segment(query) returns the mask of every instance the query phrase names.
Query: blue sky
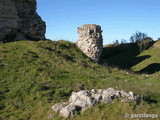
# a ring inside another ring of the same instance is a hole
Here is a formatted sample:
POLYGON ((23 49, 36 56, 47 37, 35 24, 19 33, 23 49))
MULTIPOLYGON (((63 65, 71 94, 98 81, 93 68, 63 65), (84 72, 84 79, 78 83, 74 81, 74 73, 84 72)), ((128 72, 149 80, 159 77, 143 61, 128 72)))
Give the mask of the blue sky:
POLYGON ((57 40, 61 39, 68 40, 75 43, 78 38, 77 27, 78 27, 84 24, 97 24, 101 26, 103 31, 102 35, 103 35, 104 44, 108 44, 111 43, 117 39, 119 40, 124 39, 129 40, 130 36, 137 31, 148 33, 146 34, 156 40, 160 37, 160 0, 37 0, 37 11, 38 13, 46 23, 47 26, 46 37, 53 40, 57 40))

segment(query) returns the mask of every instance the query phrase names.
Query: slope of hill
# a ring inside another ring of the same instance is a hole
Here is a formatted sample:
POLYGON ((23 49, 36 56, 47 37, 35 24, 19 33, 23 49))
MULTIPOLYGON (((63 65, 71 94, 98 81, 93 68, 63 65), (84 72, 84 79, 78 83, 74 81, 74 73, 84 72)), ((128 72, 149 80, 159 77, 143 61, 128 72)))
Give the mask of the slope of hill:
MULTIPOLYGON (((80 89, 105 88, 111 87, 115 88, 119 90, 132 91, 138 94, 143 98, 141 103, 138 106, 133 103, 121 103, 117 101, 111 104, 105 105, 101 104, 87 110, 79 115, 78 114, 74 117, 69 119, 78 120, 87 120, 115 119, 123 120, 125 113, 133 114, 136 113, 149 113, 160 114, 159 110, 160 106, 160 94, 159 85, 160 73, 157 72, 156 74, 147 76, 144 74, 129 74, 127 71, 119 70, 94 63, 79 50, 74 43, 67 42, 62 40, 57 42, 53 41, 45 40, 47 41, 21 41, 3 44, 0 44, 0 119, 9 120, 28 120, 26 119, 35 120, 44 120, 48 119, 59 120, 63 119, 51 110, 51 107, 56 103, 67 100, 72 92, 80 89)), ((145 64, 141 69, 145 68, 148 64, 152 64, 148 61, 157 60, 158 58, 158 54, 154 52, 156 55, 144 51, 138 56, 140 57, 146 55, 154 57, 146 62, 141 60, 142 63, 132 65, 131 67, 139 72, 141 64, 145 64)), ((153 63, 158 63, 154 61, 153 61, 153 63)))
POLYGON ((160 59, 159 61, 160 57, 160 47, 158 48, 159 47, 154 47, 157 43, 157 41, 154 45, 147 50, 144 51, 137 56, 138 57, 148 56, 149 57, 136 65, 132 67, 132 69, 140 73, 153 74, 157 74, 155 73, 159 74, 160 68, 160 59))
POLYGON ((159 62, 160 53, 159 41, 155 42, 153 42, 149 48, 143 51, 140 51, 138 44, 134 43, 128 43, 124 44, 112 45, 104 47, 104 51, 101 58, 102 58, 102 63, 107 63, 109 67, 110 66, 128 70, 133 71, 136 73, 147 74, 153 74, 160 71, 160 60, 159 62))

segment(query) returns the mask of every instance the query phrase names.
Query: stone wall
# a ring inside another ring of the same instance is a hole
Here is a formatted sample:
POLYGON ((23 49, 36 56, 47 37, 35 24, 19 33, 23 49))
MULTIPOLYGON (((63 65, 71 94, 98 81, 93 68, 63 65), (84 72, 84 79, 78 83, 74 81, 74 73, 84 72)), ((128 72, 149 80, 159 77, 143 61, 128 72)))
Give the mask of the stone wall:
POLYGON ((103 42, 101 26, 94 24, 86 24, 78 28, 78 32, 79 36, 77 41, 77 45, 84 53, 85 54, 93 60, 93 61, 98 62, 99 60, 99 58, 102 52, 103 46, 103 42))
POLYGON ((37 14, 36 9, 36 0, 0 0, 0 41, 10 41, 14 40, 31 39, 37 40, 40 39, 45 39, 45 37, 46 27, 45 22, 42 21, 41 17, 37 14))

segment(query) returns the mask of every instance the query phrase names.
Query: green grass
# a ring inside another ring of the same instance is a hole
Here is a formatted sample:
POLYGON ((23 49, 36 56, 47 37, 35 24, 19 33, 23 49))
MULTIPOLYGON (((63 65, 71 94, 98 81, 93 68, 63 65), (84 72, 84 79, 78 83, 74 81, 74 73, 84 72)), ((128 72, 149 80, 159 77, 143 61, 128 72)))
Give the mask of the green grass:
MULTIPOLYGON (((106 105, 101 104, 91 108, 87 110, 79 115, 76 115, 70 120, 118 120, 116 119, 123 120, 125 113, 152 113, 159 114, 160 104, 160 92, 159 88, 160 84, 160 73, 158 72, 148 76, 144 74, 131 74, 123 70, 119 70, 115 68, 109 68, 105 66, 94 63, 79 50, 74 43, 67 42, 62 40, 57 42, 53 41, 45 40, 47 41, 21 41, 8 43, 4 44, 0 44, 0 119, 9 120, 48 120, 49 114, 53 120, 59 120, 64 119, 52 111, 51 107, 56 103, 63 101, 67 101, 72 92, 78 90, 80 85, 84 85, 84 89, 100 88, 103 89, 110 87, 115 88, 119 90, 132 91, 138 94, 144 98, 148 102, 142 101, 138 106, 133 103, 122 103, 116 100, 114 103, 106 105)), ((149 61, 144 60, 133 66, 132 65, 133 69, 138 71, 146 67, 147 65, 158 62, 158 56, 159 52, 153 52, 157 49, 149 49, 142 52, 138 57, 146 55, 152 56, 147 60, 149 61)))
MULTIPOLYGON (((156 63, 160 65, 160 59, 159 61, 160 55, 160 51, 159 53, 160 49, 160 48, 156 48, 156 49, 153 47, 152 47, 149 49, 144 51, 139 55, 137 57, 145 56, 149 56, 149 58, 148 58, 136 65, 132 67, 133 70, 138 71, 142 70, 143 69, 147 68, 147 66, 150 66, 156 63)), ((160 66, 158 66, 157 71, 155 71, 155 73, 159 71, 160 71, 160 66)), ((155 70, 153 68, 148 68, 148 71, 152 69, 155 70)))

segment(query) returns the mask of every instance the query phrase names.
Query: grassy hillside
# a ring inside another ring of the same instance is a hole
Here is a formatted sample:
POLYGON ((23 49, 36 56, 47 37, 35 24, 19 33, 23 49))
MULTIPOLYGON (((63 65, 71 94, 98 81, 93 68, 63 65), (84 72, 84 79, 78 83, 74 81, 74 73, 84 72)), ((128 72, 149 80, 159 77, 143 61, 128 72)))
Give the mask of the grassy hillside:
POLYGON ((160 59, 159 61, 160 55, 160 47, 157 46, 160 46, 160 41, 156 41, 158 42, 152 42, 150 47, 147 49, 143 51, 140 51, 139 45, 136 43, 132 43, 113 45, 105 46, 104 49, 104 51, 102 55, 102 64, 107 64, 107 65, 112 67, 116 67, 120 69, 124 69, 128 70, 133 71, 136 73, 145 74, 155 74, 157 71, 159 74, 160 68, 160 59))
MULTIPOLYGON (((83 87, 83 89, 102 88, 106 88, 111 87, 115 88, 119 90, 132 91, 140 95, 143 99, 139 105, 135 105, 134 103, 121 103, 118 101, 108 105, 98 105, 70 119, 73 120, 118 120, 124 120, 124 113, 149 113, 160 114, 160 92, 159 88, 160 84, 160 72, 147 76, 144 74, 129 74, 127 71, 119 70, 115 68, 108 67, 94 63, 88 58, 77 48, 75 44, 65 41, 59 41, 55 42, 47 40, 45 41, 21 41, 3 44, 0 44, 0 120, 49 120, 47 119, 59 120, 63 119, 51 110, 51 107, 56 103, 67 100, 73 91, 76 91, 83 87)), ((134 55, 133 59, 134 58, 144 56, 150 56, 148 62, 144 60, 128 67, 134 70, 138 71, 145 68, 147 66, 158 62, 158 49, 149 49, 147 51, 143 51, 140 55, 134 55), (157 52, 153 51, 157 50, 157 52)), ((115 60, 113 55, 110 59, 115 60)))

